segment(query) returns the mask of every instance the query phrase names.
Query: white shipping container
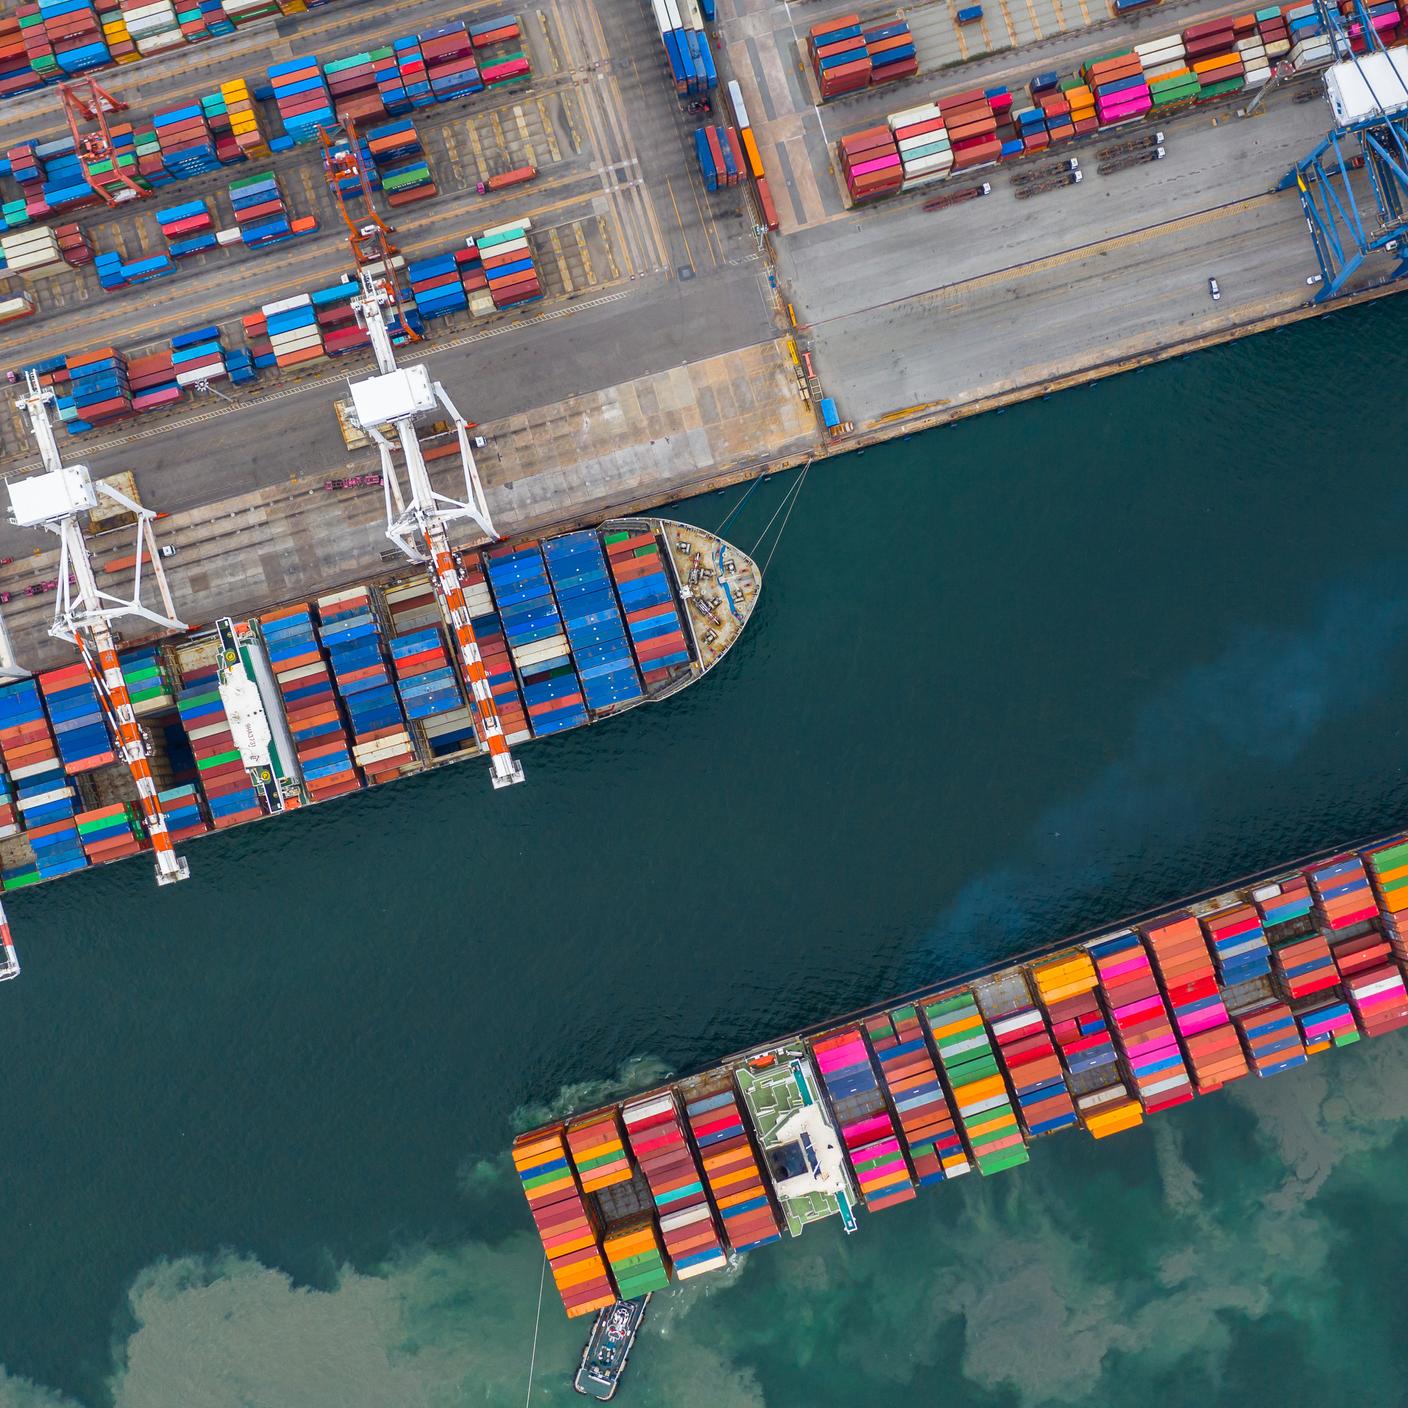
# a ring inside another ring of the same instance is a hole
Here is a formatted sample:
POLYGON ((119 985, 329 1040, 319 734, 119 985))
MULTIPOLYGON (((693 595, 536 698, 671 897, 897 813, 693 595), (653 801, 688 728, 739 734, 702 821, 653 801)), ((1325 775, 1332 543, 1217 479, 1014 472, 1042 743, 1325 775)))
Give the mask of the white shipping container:
POLYGON ((948 179, 951 173, 951 168, 945 168, 938 170, 912 175, 910 170, 906 169, 902 177, 901 190, 907 191, 948 179))
POLYGON ((223 362, 217 361, 204 367, 188 368, 182 370, 177 373, 176 379, 178 386, 185 386, 193 384, 198 381, 208 381, 221 379, 227 375, 227 370, 223 362))
POLYGON ((1272 70, 1266 66, 1248 67, 1245 77, 1246 86, 1259 86, 1270 80, 1272 70))
POLYGON ((480 241, 491 239, 497 236, 515 232, 525 235, 532 228, 531 221, 526 218, 485 230, 480 237, 480 241))
POLYGON ((242 233, 238 227, 215 232, 215 236, 218 246, 228 246, 242 242, 242 233))
POLYGON ((28 315, 34 312, 34 304, 31 298, 24 294, 19 294, 14 296, 0 300, 0 323, 11 321, 28 315))
POLYGON ((952 149, 950 140, 945 132, 941 131, 930 132, 899 140, 897 145, 903 161, 906 154, 923 148, 936 147, 946 150, 952 149))
POLYGON ((910 182, 917 178, 933 175, 944 176, 952 169, 952 153, 938 153, 931 156, 917 159, 901 168, 905 182, 910 182))
POLYGON ((1186 63, 1186 52, 1181 44, 1163 48, 1141 57, 1141 66, 1146 72, 1154 67, 1172 62, 1186 63))
POLYGON ((1176 46, 1181 49, 1183 40, 1179 34, 1172 35, 1155 38, 1133 46, 1134 52, 1141 57, 1147 54, 1159 51, 1170 46, 1176 46))
POLYGON ((1166 63, 1147 71, 1145 76, 1147 81, 1170 76, 1181 72, 1187 68, 1186 63, 1180 60, 1166 63))
POLYGON ((937 104, 926 103, 888 116, 887 121, 892 131, 901 127, 940 118, 941 114, 937 104))
POLYGON ((305 306, 311 307, 311 298, 306 294, 299 294, 288 299, 262 306, 261 311, 266 316, 288 311, 305 306))

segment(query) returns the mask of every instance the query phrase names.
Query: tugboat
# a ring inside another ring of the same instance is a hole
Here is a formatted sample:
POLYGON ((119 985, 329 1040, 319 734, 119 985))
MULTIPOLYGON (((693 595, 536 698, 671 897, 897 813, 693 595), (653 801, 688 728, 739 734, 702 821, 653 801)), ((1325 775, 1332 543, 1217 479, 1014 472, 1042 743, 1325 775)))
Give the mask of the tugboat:
POLYGON ((600 1401, 610 1400, 616 1392, 630 1352, 640 1328, 650 1298, 648 1294, 642 1297, 617 1302, 612 1306, 599 1311, 574 1380, 576 1392, 600 1401))

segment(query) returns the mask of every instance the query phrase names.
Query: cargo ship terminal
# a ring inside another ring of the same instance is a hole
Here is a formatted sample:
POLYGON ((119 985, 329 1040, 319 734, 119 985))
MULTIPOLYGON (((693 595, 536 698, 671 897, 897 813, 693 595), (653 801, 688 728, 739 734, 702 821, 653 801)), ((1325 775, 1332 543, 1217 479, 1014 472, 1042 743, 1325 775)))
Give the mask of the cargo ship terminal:
MULTIPOLYGON (((1397 247, 1376 211, 1352 113, 1325 84, 1337 52, 1393 67, 1402 15, 1372 6, 1369 55, 1359 14, 1294 6, 1245 14, 1182 0, 1124 8, 1034 0, 971 14, 928 3, 897 14, 734 0, 702 7, 550 3, 522 10, 273 1, 171 26, 90 6, 101 41, 65 40, 43 12, 10 45, 0 109, 5 256, 1 368, 42 367, 63 396, 66 362, 111 349, 125 361, 132 405, 76 434, 70 447, 99 476, 130 472, 178 554, 166 567, 184 620, 247 614, 373 575, 382 565, 384 515, 378 494, 321 489, 375 468, 375 453, 337 418, 349 373, 365 357, 335 293, 352 266, 322 136, 346 142, 342 116, 354 122, 381 216, 394 226, 401 291, 424 340, 415 353, 461 402, 486 442, 478 464, 499 530, 509 536, 584 525, 812 459, 1391 290, 1397 247), (1290 177, 1303 164, 1306 188, 1356 212, 1367 249, 1306 231, 1306 199, 1290 177), (465 243, 504 241, 516 229, 528 281, 497 295, 465 243), (319 336, 275 352, 270 338, 303 299, 319 336), (1332 154, 1305 165, 1333 130, 1342 132, 1343 171, 1332 154)), ((70 658, 47 634, 48 605, 26 591, 53 578, 56 561, 26 530, 0 528, 0 590, 14 650, 32 670, 70 658)), ((0 454, 11 477, 37 464, 22 413, 9 404, 0 419, 0 454)), ((1392 78, 1369 84, 1391 108, 1392 78)))

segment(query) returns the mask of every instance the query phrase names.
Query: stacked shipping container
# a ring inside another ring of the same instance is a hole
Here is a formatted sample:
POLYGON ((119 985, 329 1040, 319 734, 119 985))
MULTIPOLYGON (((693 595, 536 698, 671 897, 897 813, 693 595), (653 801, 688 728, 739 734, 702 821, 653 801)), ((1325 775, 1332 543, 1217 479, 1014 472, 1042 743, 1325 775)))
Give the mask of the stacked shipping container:
POLYGON ((731 1077, 722 1071, 683 1082, 680 1087, 690 1128, 714 1205, 718 1208, 724 1234, 732 1250, 744 1253, 781 1239, 780 1225, 756 1158, 731 1077))
POLYGON ((1199 924, 1191 914, 1181 912, 1141 928, 1192 1069, 1198 1094, 1212 1093, 1227 1082, 1248 1074, 1236 1031, 1231 1024, 1218 986, 1211 955, 1199 924))
POLYGON ((647 691, 668 680, 674 671, 689 664, 692 658, 655 532, 614 530, 602 535, 612 576, 622 607, 635 658, 647 691))
POLYGON ((972 994, 966 990, 923 1000, 920 1004, 938 1053, 965 1136, 979 1171, 986 1175, 1026 1162, 1029 1155, 984 1023, 972 994))
POLYGON ((1016 1098, 1023 1125, 1029 1134, 1036 1136, 1050 1133, 1076 1124, 1076 1114, 1045 1019, 1037 1008, 1025 1007, 997 1018, 990 1024, 999 1055, 1016 1098))
POLYGON ((517 1138, 513 1147, 513 1161, 548 1256, 550 1272, 570 1317, 582 1316, 611 1305, 617 1297, 597 1242, 598 1227, 594 1214, 582 1197, 569 1162, 562 1124, 517 1138))
POLYGON ((648 1184, 655 1203, 666 1250, 677 1277, 683 1280, 725 1266, 726 1260, 703 1181, 703 1173, 685 1136, 674 1090, 664 1089, 631 1101, 621 1111, 632 1152, 648 1184))
POLYGON ((211 665, 187 672, 176 700, 183 726, 193 752, 212 821, 217 829, 256 819, 262 814, 262 808, 234 739, 219 691, 217 667, 211 665))
POLYGON ((357 790, 362 785, 350 755, 348 739, 339 715, 330 675, 315 634, 308 604, 297 604, 260 616, 260 628, 283 703, 305 784, 314 802, 357 790))
POLYGON ((906 1005, 866 1021, 867 1034, 878 1059, 888 1095, 895 1110, 919 1187, 963 1175, 972 1169, 939 1078, 916 1006, 906 1005))
POLYGON ((897 1134, 859 1028, 854 1026, 816 1038, 810 1044, 865 1206, 873 1211, 915 1198, 914 1187, 897 1134))

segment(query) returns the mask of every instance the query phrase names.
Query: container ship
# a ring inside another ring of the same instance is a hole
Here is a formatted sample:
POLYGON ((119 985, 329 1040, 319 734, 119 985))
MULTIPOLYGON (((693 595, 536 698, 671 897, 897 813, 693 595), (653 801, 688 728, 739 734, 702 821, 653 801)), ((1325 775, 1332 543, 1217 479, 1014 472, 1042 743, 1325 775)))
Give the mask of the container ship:
MULTIPOLYGON (((439 598, 424 568, 394 575, 178 636, 119 649, 118 662, 143 737, 171 840, 178 847, 191 838, 485 754, 439 598)), ((639 516, 538 540, 503 543, 459 554, 465 597, 495 703, 510 745, 568 731, 671 696, 706 674, 732 647, 757 605, 762 576, 751 558, 709 531, 671 520, 639 516)), ((5 892, 151 850, 133 777, 114 741, 86 664, 76 662, 0 686, 0 878, 5 892)), ((7 927, 0 919, 0 979, 19 972, 7 927)))
POLYGON ((725 1058, 709 1070, 519 1135, 511 1156, 568 1316, 595 1314, 625 1297, 717 1271, 743 1255, 834 1215, 855 1231, 860 1210, 875 1213, 915 1199, 922 1189, 973 1173, 990 1177, 1027 1162, 1035 1142, 1077 1128, 1104 1139, 1239 1080, 1277 1076, 1337 1048, 1408 1026, 1408 832, 1248 879, 1165 912, 1147 914, 725 1058))

